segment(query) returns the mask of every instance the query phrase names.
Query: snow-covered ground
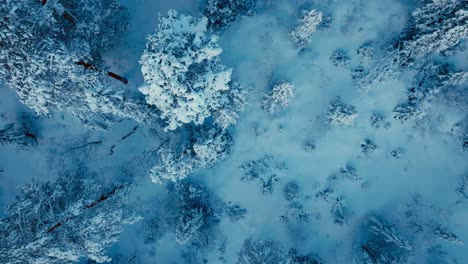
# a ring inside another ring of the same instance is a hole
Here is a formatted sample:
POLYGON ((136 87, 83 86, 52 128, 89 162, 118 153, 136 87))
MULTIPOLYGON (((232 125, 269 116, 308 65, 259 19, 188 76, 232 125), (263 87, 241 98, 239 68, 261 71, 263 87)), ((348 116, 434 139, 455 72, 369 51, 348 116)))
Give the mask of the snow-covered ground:
MULTIPOLYGON (((441 218, 442 224, 463 241, 468 241, 468 208, 465 200, 461 202, 457 191, 468 170, 468 153, 461 150, 458 140, 449 130, 467 114, 435 105, 431 117, 419 122, 401 122, 393 118, 393 109, 407 100, 407 88, 413 84, 410 76, 404 75, 397 79, 390 79, 364 94, 352 81, 352 70, 366 64, 356 50, 369 41, 382 45, 402 31, 407 23, 411 1, 380 0, 324 0, 318 1, 290 0, 266 1, 257 8, 254 16, 241 17, 220 35, 219 43, 223 50, 221 57, 223 64, 233 69, 233 75, 247 91, 248 104, 232 131, 234 143, 230 156, 212 168, 202 169, 190 175, 188 180, 203 184, 214 197, 237 204, 246 210, 245 218, 235 222, 222 218, 213 241, 222 237, 224 249, 224 263, 235 263, 246 238, 275 240, 285 249, 295 248, 301 255, 316 254, 326 263, 353 263, 361 226, 372 212, 389 219, 390 224, 407 223, 411 217, 403 212, 417 200, 419 207, 434 210, 422 219, 441 218), (297 26, 300 10, 312 8, 321 11, 325 18, 332 17, 329 24, 313 33, 306 48, 301 50, 291 40, 290 31, 297 26), (294 85, 294 96, 282 112, 268 113, 262 109, 262 101, 275 85, 285 80, 294 85), (246 164, 251 161, 265 161, 274 176, 272 191, 262 192, 261 182, 242 180, 246 164), (330 103, 338 98, 344 104, 354 106, 358 116, 348 126, 334 126, 326 123, 330 103), (285 200, 284 189, 291 181, 300 187, 300 195, 295 201, 301 204, 308 219, 302 222, 293 219, 283 220, 292 201, 285 200), (350 60, 344 65, 334 65, 331 58, 336 50, 345 51, 350 60), (333 210, 337 197, 343 202, 343 224, 337 223, 333 210), (373 113, 386 118, 378 128, 370 124, 373 113), (320 194, 327 189, 335 190, 330 199, 320 194), (354 168, 356 172, 350 177, 340 170, 354 168)), ((36 178, 45 181, 51 180, 70 160, 63 161, 58 157, 51 161, 57 150, 73 141, 85 142, 102 141, 96 149, 79 155, 80 159, 107 181, 112 182, 114 177, 126 177, 129 170, 137 180, 135 206, 148 220, 166 211, 161 208, 168 197, 167 184, 153 184, 148 176, 148 171, 158 160, 151 154, 165 142, 178 137, 177 132, 164 132, 159 128, 140 126, 129 120, 120 122, 107 131, 92 131, 64 112, 50 119, 42 118, 37 121, 38 146, 25 151, 8 145, 0 146, 0 215, 4 215, 4 207, 12 203, 20 185, 36 178)), ((170 8, 196 17, 203 9, 205 1, 185 0, 121 0, 131 13, 131 28, 120 45, 104 57, 111 68, 129 78, 129 89, 138 89, 144 84, 139 59, 145 48, 146 37, 154 32, 158 22, 158 14, 165 15, 170 8)), ((117 263, 192 263, 181 252, 190 252, 191 241, 182 246, 176 242, 173 232, 166 232, 150 243, 144 243, 149 229, 146 221, 125 228, 120 240, 109 251, 117 263)), ((20 103, 14 91, 0 86, 0 111, 9 122, 17 120, 21 112, 33 113, 20 103)), ((465 263, 468 259, 467 246, 451 244, 442 240, 439 250, 448 256, 445 263, 465 263)), ((466 70, 467 49, 446 61, 466 70)), ((434 242, 425 242, 426 237, 402 233, 418 249, 434 242)), ((207 263, 221 263, 217 245, 206 250, 207 263)), ((443 263, 428 260, 430 254, 418 251, 415 263, 443 263)))

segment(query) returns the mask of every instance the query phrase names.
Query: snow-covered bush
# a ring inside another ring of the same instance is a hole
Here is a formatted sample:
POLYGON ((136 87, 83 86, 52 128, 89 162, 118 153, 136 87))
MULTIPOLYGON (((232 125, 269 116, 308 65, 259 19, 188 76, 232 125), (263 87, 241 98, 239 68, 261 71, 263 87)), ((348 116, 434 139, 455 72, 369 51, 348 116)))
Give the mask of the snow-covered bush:
POLYGON ((299 223, 300 224, 304 224, 309 222, 311 214, 306 212, 304 206, 300 203, 296 201, 292 201, 294 202, 289 203, 286 213, 284 215, 280 216, 281 221, 285 223, 291 224, 291 222, 299 223))
POLYGON ((163 148, 159 151, 160 157, 160 162, 150 170, 150 176, 153 182, 158 183, 162 183, 163 180, 168 180, 177 181, 185 178, 191 173, 203 168, 208 168, 213 166, 218 162, 226 158, 230 152, 230 148, 232 144, 232 139, 228 132, 215 128, 208 129, 204 127, 200 127, 193 135, 189 146, 185 148, 180 152, 170 148, 163 148))
POLYGON ((399 148, 397 148, 395 149, 390 152, 390 156, 396 159, 400 159, 403 155, 403 150, 399 148))
POLYGON ((367 156, 371 154, 377 149, 377 145, 372 141, 369 139, 365 139, 363 143, 361 143, 361 152, 367 156))
POLYGON ((140 219, 128 208, 131 186, 117 185, 106 187, 96 180, 96 175, 80 169, 73 172, 67 172, 55 181, 43 183, 37 181, 23 186, 13 204, 8 207, 8 216, 0 221, 0 260, 4 263, 68 263, 77 262, 83 256, 99 263, 111 261, 106 255, 107 248, 117 241, 125 225, 134 223, 140 219))
POLYGON ((148 43, 140 61, 145 82, 144 86, 139 89, 145 95, 148 104, 156 106, 166 124, 166 130, 173 130, 185 124, 192 123, 200 125, 209 117, 226 106, 222 104, 223 98, 229 94, 231 87, 231 69, 227 69, 221 64, 219 56, 222 50, 218 44, 218 38, 214 36, 207 36, 208 19, 204 17, 194 18, 190 16, 178 15, 176 11, 170 10, 167 17, 161 17, 157 32, 148 37, 148 43))
POLYGON ((215 30, 220 31, 225 29, 231 25, 238 17, 243 15, 250 16, 254 15, 253 8, 255 7, 257 0, 208 0, 208 2, 204 14, 209 20, 209 27, 215 30))
POLYGON ((300 189, 299 185, 297 183, 293 182, 288 182, 285 186, 283 190, 283 194, 286 200, 288 201, 292 201, 300 197, 301 196, 300 189))
POLYGON ((307 47, 310 43, 312 34, 317 30, 318 26, 322 23, 323 19, 323 13, 315 9, 309 10, 302 10, 300 19, 299 20, 299 25, 289 32, 293 43, 299 47, 307 47))
POLYGON ((254 182, 259 185, 263 194, 272 193, 277 182, 281 180, 280 176, 277 173, 283 170, 287 169, 284 163, 279 163, 272 157, 274 156, 266 155, 264 157, 258 160, 247 161, 243 163, 240 167, 242 172, 241 180, 247 182, 254 182))
POLYGON ((262 108, 266 113, 272 114, 276 112, 285 110, 288 105, 295 95, 295 88, 293 84, 289 82, 284 81, 274 86, 272 90, 269 94, 265 94, 264 99, 262 103, 262 108))
POLYGON ((387 128, 387 129, 391 127, 391 125, 387 120, 386 122, 386 117, 379 113, 373 113, 370 117, 370 121, 371 127, 376 128, 378 128, 377 129, 382 127, 387 128))
POLYGON ((346 51, 342 49, 336 49, 332 54, 330 58, 331 63, 335 66, 338 67, 348 67, 351 61, 351 60, 347 52, 348 51, 346 51))
POLYGON ((354 106, 345 104, 342 102, 340 98, 335 98, 337 99, 332 100, 329 106, 329 110, 326 116, 326 124, 333 126, 337 126, 344 127, 353 125, 358 116, 357 112, 354 106))
POLYGON ((302 149, 303 147, 303 150, 307 152, 311 152, 316 149, 316 144, 314 140, 306 140, 303 144, 302 149))
POLYGON ((226 216, 230 219, 231 222, 236 222, 245 218, 247 212, 248 211, 240 206, 241 205, 229 203, 226 205, 225 212, 226 216))
POLYGON ((352 180, 353 181, 361 181, 362 179, 363 178, 359 176, 357 172, 357 169, 352 165, 348 163, 346 166, 340 168, 339 171, 341 177, 352 180))

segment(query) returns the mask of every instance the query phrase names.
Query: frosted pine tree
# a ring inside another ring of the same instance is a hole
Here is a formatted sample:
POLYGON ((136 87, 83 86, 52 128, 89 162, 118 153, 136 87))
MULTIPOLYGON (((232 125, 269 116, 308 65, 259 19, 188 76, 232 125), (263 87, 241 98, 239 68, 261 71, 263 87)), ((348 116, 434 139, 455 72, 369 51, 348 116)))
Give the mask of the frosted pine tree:
POLYGON ((332 100, 329 106, 329 110, 326 116, 326 124, 333 126, 337 126, 344 127, 353 125, 358 116, 357 112, 354 106, 343 103, 340 98, 335 98, 337 99, 332 100))
POLYGON ((407 30, 408 34, 396 41, 386 56, 380 59, 378 63, 361 82, 363 91, 366 91, 384 81, 397 76, 404 69, 408 67, 413 67, 415 63, 433 54, 440 55, 449 55, 457 50, 460 45, 468 36, 468 26, 466 22, 468 17, 468 13, 465 0, 432 0, 426 2, 423 6, 418 8, 412 12, 412 17, 415 25, 407 30))
POLYGON ((2 263, 67 263, 78 262, 80 258, 85 257, 99 263, 110 261, 105 253, 108 247, 116 242, 125 225, 134 223, 140 219, 127 206, 131 189, 127 186, 119 185, 104 187, 96 178, 94 174, 82 169, 62 174, 56 181, 43 183, 37 181, 23 186, 13 204, 8 207, 8 216, 0 221, 0 259, 2 263))
POLYGON ((301 17, 299 20, 299 25, 289 32, 292 40, 294 44, 300 47, 305 47, 310 44, 310 40, 313 33, 316 32, 318 26, 322 23, 323 19, 323 13, 315 9, 310 10, 303 10, 301 13, 301 17))
POLYGON ((219 58, 222 50, 218 44, 218 38, 214 36, 207 36, 208 19, 204 17, 194 18, 190 16, 178 15, 176 11, 170 10, 167 17, 161 17, 157 32, 149 37, 146 49, 140 61, 145 82, 145 86, 139 89, 146 95, 147 103, 155 106, 161 113, 161 118, 166 122, 166 130, 173 130, 185 124, 192 123, 200 125, 209 117, 224 107, 221 102, 231 89, 231 70, 222 65, 219 58))
MULTIPOLYGON (((22 102, 41 115, 50 115, 56 111, 65 111, 77 117, 84 123, 97 128, 106 128, 114 122, 115 116, 134 119, 140 122, 152 122, 156 120, 154 109, 145 106, 144 101, 124 92, 123 88, 111 89, 120 82, 111 83, 109 79, 110 74, 85 61, 90 60, 100 61, 97 48, 91 49, 90 39, 85 36, 84 32, 91 30, 112 31, 110 26, 105 26, 104 20, 86 26, 79 21, 80 15, 85 14, 90 7, 91 3, 75 5, 75 17, 63 5, 55 1, 10 1, 2 0, 0 6, 0 13, 3 18, 0 22, 0 46, 3 50, 0 54, 0 80, 16 90, 22 102), (56 14, 67 14, 67 18, 73 18, 76 23, 72 23, 65 18, 56 14)), ((99 5, 94 5, 94 14, 99 13, 99 5)), ((100 43, 101 38, 97 37, 92 40, 100 43)), ((113 46, 109 42, 105 48, 113 46)), ((97 35, 104 37, 105 33, 97 35)))
POLYGON ((180 151, 167 147, 163 148, 159 151, 160 157, 160 162, 150 170, 150 176, 153 182, 160 183, 164 180, 169 180, 176 181, 184 179, 191 173, 203 168, 209 168, 213 166, 218 162, 226 158, 230 152, 230 150, 232 143, 232 138, 228 132, 215 128, 209 128, 201 127, 192 135, 191 143, 180 151))
POLYGON ((285 110, 288 105, 295 95, 295 88, 293 84, 289 82, 284 81, 272 87, 274 88, 270 93, 265 95, 262 104, 262 109, 266 112, 270 114, 274 114, 276 112, 285 110))
POLYGON ((416 9, 412 14, 415 25, 415 33, 411 39, 403 42, 402 56, 406 58, 417 59, 427 55, 433 52, 441 54, 447 52, 455 47, 468 37, 468 25, 466 22, 468 18, 468 12, 465 0, 433 0, 422 7, 416 9))

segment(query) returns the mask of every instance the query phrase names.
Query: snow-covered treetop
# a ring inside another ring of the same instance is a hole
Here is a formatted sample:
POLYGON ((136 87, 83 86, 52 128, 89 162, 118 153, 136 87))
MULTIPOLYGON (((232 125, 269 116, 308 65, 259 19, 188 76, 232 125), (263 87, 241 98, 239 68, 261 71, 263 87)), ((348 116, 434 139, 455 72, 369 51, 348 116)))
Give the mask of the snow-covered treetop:
POLYGON ((322 23, 323 17, 323 13, 315 9, 310 10, 303 10, 301 13, 301 17, 299 20, 299 25, 290 32, 290 35, 294 44, 301 47, 305 47, 310 43, 310 39, 313 33, 316 32, 318 26, 322 23))
POLYGON ((222 94, 229 91, 231 78, 231 69, 227 69, 220 63, 219 56, 222 50, 218 44, 218 37, 206 35, 208 21, 206 17, 195 18, 185 15, 178 15, 176 11, 170 10, 167 17, 161 17, 157 32, 149 37, 146 49, 140 61, 145 82, 145 86, 139 89, 146 95, 147 103, 156 106, 161 112, 161 117, 166 123, 166 130, 174 130, 178 127, 191 122, 199 125, 216 110, 220 108, 219 102, 222 94))
POLYGON ((468 11, 466 8, 466 1, 462 0, 433 0, 432 2, 422 7, 415 10, 412 14, 415 24, 416 35, 411 40, 404 43, 404 53, 414 58, 419 58, 433 52, 439 53, 443 53, 456 46, 462 41, 468 37, 468 11))
POLYGON ((38 1, 12 1, 0 0, 0 14, 2 18, 0 22, 0 80, 16 90, 22 102, 40 115, 50 115, 55 111, 65 111, 78 118, 85 124, 95 128, 106 128, 111 125, 115 116, 134 119, 144 123, 153 123, 157 120, 154 110, 123 90, 112 84, 99 62, 100 58, 99 51, 113 47, 119 34, 121 34, 128 23, 123 19, 117 21, 109 18, 121 18, 122 7, 114 0, 98 1, 48 1, 44 2, 38 1), (96 69, 95 65, 83 66, 89 61, 96 62, 101 69, 96 69), (110 15, 111 10, 117 11, 110 15))
POLYGON ((284 110, 288 106, 290 102, 295 96, 295 86, 291 82, 284 81, 274 86, 272 91, 268 94, 266 94, 262 103, 262 109, 266 112, 272 114, 278 111, 284 110))
POLYGON ((216 128, 206 128, 202 126, 196 130, 191 139, 190 145, 179 152, 169 148, 163 148, 159 151, 160 157, 160 162, 150 170, 150 176, 153 182, 157 183, 161 183, 165 180, 171 180, 175 182, 185 178, 191 173, 200 169, 213 167, 218 162, 226 158, 230 152, 233 140, 230 134, 224 130, 216 128))
POLYGON ((336 98, 332 100, 329 106, 329 110, 326 116, 326 124, 333 126, 337 126, 344 127, 353 125, 358 116, 358 114, 354 106, 343 103, 340 98, 336 98))
POLYGON ((253 13, 252 9, 256 6, 256 0, 208 0, 208 2, 204 14, 208 18, 209 22, 209 27, 216 30, 222 30, 226 28, 236 20, 239 16, 246 15, 252 15, 253 13))

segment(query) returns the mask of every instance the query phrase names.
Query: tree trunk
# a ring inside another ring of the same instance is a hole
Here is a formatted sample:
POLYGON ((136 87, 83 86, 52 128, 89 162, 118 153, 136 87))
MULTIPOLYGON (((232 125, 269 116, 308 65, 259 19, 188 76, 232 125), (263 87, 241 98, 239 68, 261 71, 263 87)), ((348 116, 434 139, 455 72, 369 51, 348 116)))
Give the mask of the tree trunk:
MULTIPOLYGON (((78 24, 76 19, 69 11, 65 10, 62 15, 65 19, 74 25, 78 24)), ((42 5, 46 5, 48 1, 49 0, 40 0, 42 5)))
MULTIPOLYGON (((84 68, 92 70, 101 72, 101 70, 93 65, 89 63, 82 61, 77 61, 79 62, 75 62, 75 64, 83 66, 84 68)), ((128 84, 128 80, 124 77, 112 72, 107 72, 107 75, 125 84, 128 84)))

